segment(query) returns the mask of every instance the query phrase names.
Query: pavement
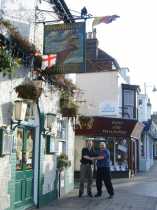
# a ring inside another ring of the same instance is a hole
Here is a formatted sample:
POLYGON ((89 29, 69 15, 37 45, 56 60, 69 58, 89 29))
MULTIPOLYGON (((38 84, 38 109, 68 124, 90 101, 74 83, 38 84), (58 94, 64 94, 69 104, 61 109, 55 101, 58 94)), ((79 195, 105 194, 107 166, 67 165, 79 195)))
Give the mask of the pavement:
MULTIPOLYGON (((140 173, 130 180, 126 178, 116 179, 112 180, 115 191, 115 195, 112 200, 107 198, 108 195, 104 186, 103 187, 103 195, 98 198, 89 198, 86 194, 79 198, 78 195, 78 188, 75 189, 64 197, 57 200, 45 207, 39 210, 157 210, 157 162, 156 160, 153 166, 149 172, 140 173)), ((93 194, 95 194, 97 189, 93 185, 93 194)))

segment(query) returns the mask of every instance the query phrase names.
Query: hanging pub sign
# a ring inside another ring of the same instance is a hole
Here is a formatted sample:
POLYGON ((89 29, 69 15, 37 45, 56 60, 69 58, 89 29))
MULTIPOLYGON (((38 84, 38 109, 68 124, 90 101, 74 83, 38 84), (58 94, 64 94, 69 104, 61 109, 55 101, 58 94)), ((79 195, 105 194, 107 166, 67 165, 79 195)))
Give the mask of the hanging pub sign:
POLYGON ((81 73, 85 72, 85 23, 83 22, 76 22, 78 23, 63 24, 45 25, 44 30, 44 55, 49 55, 51 54, 56 55, 56 64, 51 67, 52 73, 58 74, 61 73, 81 73))

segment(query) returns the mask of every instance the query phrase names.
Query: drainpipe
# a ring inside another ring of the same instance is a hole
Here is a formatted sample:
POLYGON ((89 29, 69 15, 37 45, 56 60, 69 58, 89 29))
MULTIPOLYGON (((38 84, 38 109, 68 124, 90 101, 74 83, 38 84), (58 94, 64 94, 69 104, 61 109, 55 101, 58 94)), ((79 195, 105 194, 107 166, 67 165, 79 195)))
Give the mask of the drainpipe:
POLYGON ((38 193, 37 198, 37 208, 39 208, 39 204, 40 194, 40 162, 41 148, 41 130, 42 132, 41 123, 42 123, 41 120, 41 114, 39 106, 39 101, 37 101, 37 108, 39 120, 39 149, 38 164, 38 190, 37 195, 38 193))

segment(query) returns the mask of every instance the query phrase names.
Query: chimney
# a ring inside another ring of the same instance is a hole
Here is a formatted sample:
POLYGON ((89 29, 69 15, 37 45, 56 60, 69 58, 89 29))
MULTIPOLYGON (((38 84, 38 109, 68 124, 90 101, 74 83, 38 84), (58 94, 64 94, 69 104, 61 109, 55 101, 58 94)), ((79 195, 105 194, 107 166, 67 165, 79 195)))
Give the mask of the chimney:
POLYGON ((96 39, 96 28, 93 28, 93 39, 96 39))
POLYGON ((92 32, 88 32, 87 35, 87 39, 92 39, 92 32))

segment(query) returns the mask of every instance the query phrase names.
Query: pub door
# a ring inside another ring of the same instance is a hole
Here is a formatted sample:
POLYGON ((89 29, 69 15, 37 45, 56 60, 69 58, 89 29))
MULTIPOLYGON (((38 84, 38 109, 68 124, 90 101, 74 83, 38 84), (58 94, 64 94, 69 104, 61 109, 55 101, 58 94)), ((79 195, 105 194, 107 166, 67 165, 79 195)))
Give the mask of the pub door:
POLYGON ((138 144, 137 140, 132 140, 132 174, 136 175, 138 171, 139 165, 139 155, 138 144))
POLYGON ((129 173, 129 178, 131 178, 135 173, 135 147, 134 140, 132 138, 129 140, 128 155, 128 159, 129 173))
POLYGON ((28 127, 18 127, 16 130, 16 171, 15 190, 15 209, 18 207, 33 203, 33 156, 34 136, 34 128, 28 127))

